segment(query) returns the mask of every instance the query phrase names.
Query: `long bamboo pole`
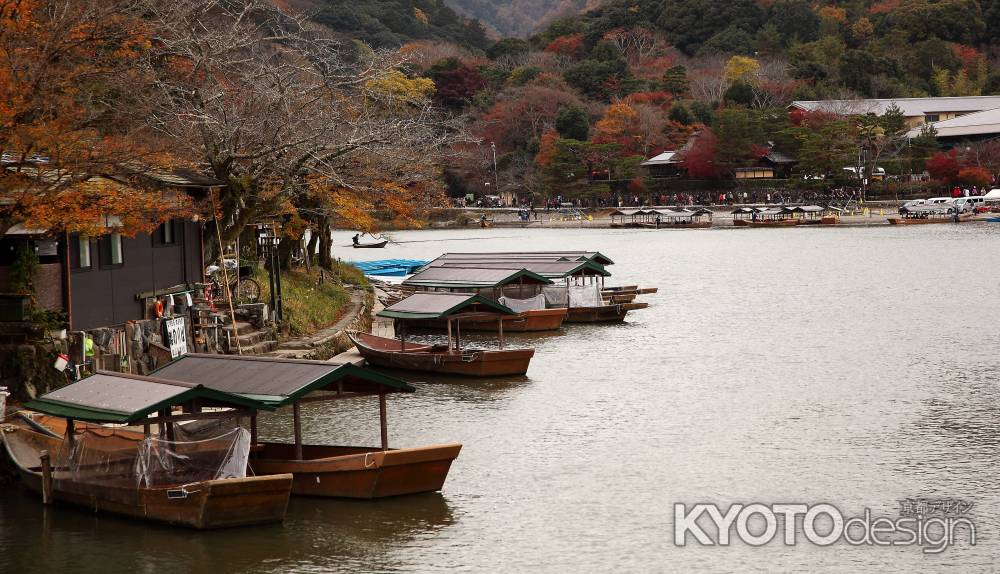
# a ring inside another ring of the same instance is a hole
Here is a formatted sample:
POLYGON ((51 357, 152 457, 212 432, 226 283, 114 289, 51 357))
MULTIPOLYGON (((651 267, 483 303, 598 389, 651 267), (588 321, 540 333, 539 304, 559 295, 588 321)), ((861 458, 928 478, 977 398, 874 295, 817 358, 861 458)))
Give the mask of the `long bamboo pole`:
MULTIPOLYGON (((235 313, 231 292, 229 287, 230 283, 224 257, 224 249, 221 237, 219 214, 214 192, 209 194, 212 198, 213 210, 216 220, 215 228, 219 251, 220 265, 223 273, 225 293, 230 313, 233 331, 235 337, 238 354, 242 356, 242 347, 236 322, 235 313)), ((239 261, 239 253, 237 253, 237 266, 239 261)))

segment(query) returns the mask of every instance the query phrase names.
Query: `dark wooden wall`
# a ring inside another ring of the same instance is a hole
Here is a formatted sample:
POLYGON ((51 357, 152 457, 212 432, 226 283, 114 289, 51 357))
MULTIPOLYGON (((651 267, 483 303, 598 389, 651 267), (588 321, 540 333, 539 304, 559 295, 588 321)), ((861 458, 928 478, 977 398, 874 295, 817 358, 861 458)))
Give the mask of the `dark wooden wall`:
POLYGON ((181 220, 173 220, 174 244, 162 244, 162 227, 151 234, 138 234, 134 237, 122 237, 122 265, 115 266, 109 265, 108 239, 91 240, 91 267, 80 269, 76 235, 70 235, 68 249, 70 258, 71 330, 82 330, 120 325, 127 321, 144 319, 143 301, 136 299, 137 294, 166 288, 181 284, 198 282, 202 280, 201 226, 197 223, 181 220))

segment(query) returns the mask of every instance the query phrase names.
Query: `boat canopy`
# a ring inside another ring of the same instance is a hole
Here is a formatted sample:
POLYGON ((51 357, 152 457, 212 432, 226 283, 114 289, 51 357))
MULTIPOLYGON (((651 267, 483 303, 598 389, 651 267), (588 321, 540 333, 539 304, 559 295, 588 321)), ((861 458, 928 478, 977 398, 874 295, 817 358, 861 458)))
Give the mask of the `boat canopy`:
POLYGON ((478 260, 491 259, 495 261, 500 261, 512 259, 539 259, 553 261, 576 261, 583 260, 592 261, 601 265, 610 265, 615 264, 611 259, 599 252, 577 251, 527 251, 523 252, 497 252, 475 253, 445 253, 434 261, 467 259, 478 260))
POLYGON ((820 213, 825 211, 828 209, 821 206, 815 205, 805 205, 801 206, 797 206, 790 209, 794 212, 805 213, 820 213))
POLYGON ((758 213, 762 211, 761 209, 754 207, 741 207, 734 209, 731 213, 735 215, 742 214, 747 214, 758 213))
POLYGON ((902 214, 951 214, 954 210, 952 206, 948 204, 920 204, 922 205, 906 206, 902 207, 898 210, 902 214))
POLYGON ((306 395, 318 391, 328 391, 361 395, 398 392, 414 392, 415 388, 401 380, 349 363, 340 364, 332 362, 305 360, 208 354, 187 354, 159 369, 154 374, 175 380, 201 384, 211 388, 256 400, 275 408, 296 402, 306 395))
POLYGON ((270 406, 253 399, 213 389, 200 384, 120 373, 99 371, 94 375, 27 402, 26 407, 50 415, 89 422, 126 423, 138 422, 159 411, 185 405, 194 406, 195 400, 200 407, 219 407, 273 410, 270 406))
POLYGON ((497 288, 516 283, 537 284, 553 284, 552 280, 524 268, 519 269, 483 268, 470 264, 469 266, 453 267, 428 267, 403 281, 403 285, 437 288, 464 289, 497 288))
POLYGON ((498 261, 483 260, 474 262, 468 261, 459 262, 441 261, 437 260, 431 263, 431 267, 443 267, 447 268, 462 267, 473 267, 487 269, 527 269, 543 277, 551 279, 559 279, 579 275, 598 275, 606 277, 612 275, 603 266, 592 261, 536 261, 520 259, 522 260, 498 261))
POLYGON ((418 292, 377 313, 381 317, 400 319, 438 319, 465 313, 487 313, 505 315, 512 315, 517 314, 513 310, 497 302, 475 294, 442 292, 418 292))

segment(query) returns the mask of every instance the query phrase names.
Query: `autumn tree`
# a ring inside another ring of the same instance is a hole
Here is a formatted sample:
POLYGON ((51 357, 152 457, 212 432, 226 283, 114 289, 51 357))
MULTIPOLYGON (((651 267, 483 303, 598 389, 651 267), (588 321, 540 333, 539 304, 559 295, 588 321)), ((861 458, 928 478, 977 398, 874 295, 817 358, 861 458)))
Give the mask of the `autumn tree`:
MULTIPOLYGON (((400 71, 404 60, 396 51, 374 51, 360 44, 346 45, 313 31, 303 19, 261 0, 233 3, 221 1, 179 0, 167 3, 144 0, 143 8, 155 24, 156 41, 142 60, 141 70, 153 78, 160 95, 149 116, 149 126, 168 141, 187 146, 191 157, 226 184, 219 195, 221 216, 216 218, 224 243, 230 243, 248 223, 276 215, 305 198, 323 191, 321 205, 335 208, 309 212, 322 241, 328 241, 328 230, 340 197, 348 196, 373 205, 387 201, 428 178, 420 167, 430 165, 444 152, 446 142, 463 139, 462 131, 436 114, 429 98, 432 86, 421 78, 410 78, 400 71)), ((329 250, 321 242, 321 253, 328 258, 329 250)))
POLYGON ((165 157, 149 150, 137 125, 117 112, 125 107, 140 115, 146 107, 141 99, 149 80, 135 65, 153 41, 145 22, 129 15, 131 2, 86 0, 72 1, 49 0, 27 1, 0 1, 0 149, 4 154, 0 176, 0 236, 16 223, 52 231, 79 231, 94 235, 107 232, 106 221, 117 221, 119 230, 129 233, 153 228, 165 218, 184 212, 188 206, 184 197, 169 198, 146 186, 136 173, 152 168, 165 157))

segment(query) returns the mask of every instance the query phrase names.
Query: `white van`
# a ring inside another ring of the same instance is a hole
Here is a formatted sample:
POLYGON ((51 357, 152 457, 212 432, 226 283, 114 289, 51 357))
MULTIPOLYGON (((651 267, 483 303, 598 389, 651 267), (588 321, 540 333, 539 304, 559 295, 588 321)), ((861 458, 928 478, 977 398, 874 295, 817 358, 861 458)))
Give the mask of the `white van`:
POLYGON ((926 200, 927 204, 935 205, 952 203, 954 200, 950 197, 934 197, 926 200))
POLYGON ((974 212, 976 209, 985 205, 985 196, 971 196, 969 197, 961 197, 954 200, 954 205, 959 212, 974 212))

